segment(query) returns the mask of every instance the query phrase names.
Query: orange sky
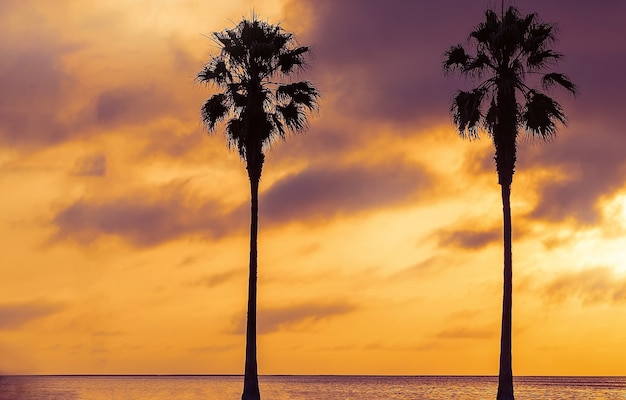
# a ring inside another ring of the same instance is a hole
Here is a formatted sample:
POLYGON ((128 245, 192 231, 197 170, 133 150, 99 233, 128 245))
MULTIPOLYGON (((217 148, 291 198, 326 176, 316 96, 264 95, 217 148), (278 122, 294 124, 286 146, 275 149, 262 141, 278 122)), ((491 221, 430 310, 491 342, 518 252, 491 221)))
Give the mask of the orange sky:
MULTIPOLYGON (((447 110, 454 90, 467 84, 440 71, 443 51, 464 40, 488 4, 450 0, 460 12, 446 17, 447 3, 420 8, 408 2, 342 1, 218 1, 48 2, 4 0, 0 6, 0 88, 0 242, 0 373, 52 374, 243 373, 248 244, 248 179, 236 152, 228 151, 221 129, 210 137, 203 132, 198 109, 211 90, 193 82, 196 74, 217 48, 205 35, 230 26, 252 11, 271 22, 279 21, 315 52, 307 75, 325 95, 307 133, 275 144, 269 153, 261 184, 259 258, 259 373, 265 374, 497 374, 502 275, 501 206, 490 140, 465 142, 456 135, 447 110)), ((517 2, 522 11, 538 11, 545 21, 558 21, 560 38, 555 47, 568 56, 558 69, 567 72, 583 90, 576 100, 557 93, 570 119, 551 144, 522 143, 513 187, 514 265, 513 367, 516 375, 626 375, 626 250, 626 169, 622 79, 608 79, 626 65, 625 47, 606 50, 593 39, 623 36, 623 24, 607 23, 625 12, 625 5, 573 5, 565 11, 531 0, 517 2)))

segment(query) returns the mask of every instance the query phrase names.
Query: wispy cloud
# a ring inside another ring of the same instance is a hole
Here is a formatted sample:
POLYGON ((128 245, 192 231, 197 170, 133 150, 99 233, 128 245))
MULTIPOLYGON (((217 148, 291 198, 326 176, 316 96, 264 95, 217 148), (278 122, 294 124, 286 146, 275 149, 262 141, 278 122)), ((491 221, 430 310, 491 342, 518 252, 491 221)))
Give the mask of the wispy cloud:
POLYGON ((467 249, 471 249, 474 250, 482 248, 499 241, 501 237, 500 229, 495 228, 486 230, 476 229, 443 230, 438 232, 439 243, 443 246, 451 245, 467 249))
POLYGON ((497 336, 498 332, 497 330, 490 327, 472 327, 464 326, 462 327, 458 327, 445 329, 440 331, 436 333, 435 337, 442 339, 490 339, 497 336))
POLYGON ((107 168, 106 156, 103 154, 97 154, 89 156, 79 159, 76 163, 73 172, 76 176, 89 176, 98 177, 105 176, 107 168))
POLYGON ((149 247, 191 234, 221 237, 239 226, 223 210, 222 205, 212 200, 192 201, 187 197, 184 183, 176 182, 164 187, 151 190, 138 191, 120 198, 89 198, 81 199, 58 211, 52 222, 57 229, 52 241, 70 240, 83 244, 89 244, 104 236, 117 236, 138 247, 149 247))
MULTIPOLYGON (((258 312, 258 334, 265 334, 282 330, 292 330, 302 326, 309 327, 324 320, 343 315, 356 311, 358 308, 354 303, 338 301, 330 303, 307 303, 286 307, 260 309, 258 312)), ((245 332, 245 318, 238 318, 234 320, 232 332, 240 334, 245 332)))
POLYGON ((12 330, 17 329, 29 323, 55 314, 66 308, 64 304, 42 300, 34 300, 29 302, 11 303, 0 304, 0 330, 12 330))
POLYGON ((545 300, 552 303, 560 303, 572 299, 578 299, 584 304, 588 305, 602 303, 621 303, 626 301, 626 277, 616 274, 612 268, 600 266, 599 267, 587 268, 579 271, 564 273, 554 279, 543 287, 542 293, 545 300))
POLYGON ((275 221, 305 220, 312 219, 326 219, 340 215, 351 214, 370 209, 392 206, 415 198, 418 193, 430 187, 433 178, 420 166, 397 163, 366 166, 333 167, 329 166, 307 170, 283 178, 262 195, 260 202, 263 217, 275 221))
POLYGON ((192 281, 186 282, 185 285, 193 287, 203 287, 210 288, 218 286, 232 279, 238 275, 239 275, 243 272, 239 270, 233 270, 209 275, 205 275, 199 278, 192 281))

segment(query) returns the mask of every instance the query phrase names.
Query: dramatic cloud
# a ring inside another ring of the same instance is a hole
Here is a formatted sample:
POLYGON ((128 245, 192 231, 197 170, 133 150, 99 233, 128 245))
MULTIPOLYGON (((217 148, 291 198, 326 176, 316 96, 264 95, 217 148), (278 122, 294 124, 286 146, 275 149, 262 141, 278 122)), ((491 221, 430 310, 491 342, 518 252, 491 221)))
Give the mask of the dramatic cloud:
POLYGON ((221 237, 241 225, 226 216, 220 204, 210 200, 199 202, 193 202, 184 195, 185 188, 179 185, 169 185, 157 191, 136 192, 126 197, 111 199, 82 199, 59 211, 54 218, 53 222, 57 229, 54 240, 71 240, 87 245, 102 236, 110 235, 123 238, 135 246, 142 247, 151 246, 190 234, 195 234, 203 236, 221 237))
MULTIPOLYGON (((224 145, 223 126, 210 137, 203 130, 198 108, 216 89, 193 82, 195 74, 219 46, 204 35, 231 26, 252 9, 250 0, 150 2, 0 0, 0 85, 3 91, 0 101, 0 235, 5 246, 0 259, 0 369, 12 373, 241 373, 246 290, 229 290, 248 275, 241 261, 246 258, 250 205, 244 163, 224 145), (86 306, 73 311, 50 301, 16 302, 23 290, 37 292, 41 299, 63 298, 70 304, 86 306), (46 236, 54 246, 40 246, 46 236)), ((296 77, 313 81, 323 94, 319 111, 312 113, 308 132, 277 142, 269 152, 261 184, 259 253, 261 266, 258 329, 277 346, 275 355, 264 362, 264 373, 495 374, 496 363, 475 358, 497 350, 501 278, 501 242, 501 211, 492 144, 487 134, 477 144, 460 140, 450 118, 450 102, 457 89, 467 90, 476 83, 442 73, 443 53, 452 45, 466 42, 470 29, 482 20, 485 8, 500 2, 373 0, 254 0, 255 13, 271 22, 278 22, 312 50, 310 67, 296 77), (452 351, 459 362, 447 362, 452 351), (290 305, 280 299, 301 299, 290 305), (309 295, 302 299, 304 281, 309 295)), ((516 359, 517 373, 623 375, 625 366, 606 359, 607 344, 614 350, 614 361, 625 357, 615 343, 623 342, 621 313, 626 305, 626 277, 618 264, 622 253, 618 238, 625 221, 621 210, 626 181, 624 92, 625 28, 626 2, 573 0, 564 4, 535 0, 509 2, 560 26, 554 48, 565 55, 555 70, 567 73, 582 90, 576 99, 555 91, 569 122, 549 144, 521 140, 513 192, 515 254, 523 255, 516 280, 516 326, 529 327, 542 312, 537 334, 523 336, 525 349, 516 359), (534 350, 539 342, 559 342, 564 329, 572 335, 546 364, 534 350), (564 320, 573 314, 588 324, 576 330, 564 320)))
POLYGON ((610 128, 593 132, 577 130, 569 135, 564 134, 556 143, 552 143, 541 149, 536 149, 530 156, 529 163, 538 164, 557 169, 565 174, 565 178, 549 179, 541 185, 540 202, 530 216, 551 221, 559 221, 570 218, 575 219, 584 224, 598 223, 601 214, 597 206, 598 199, 605 195, 609 195, 623 186, 626 181, 626 161, 622 151, 626 146, 626 135, 619 135, 610 128))
MULTIPOLYGON (((354 311, 359 308, 352 303, 339 301, 331 303, 306 303, 289 307, 261 309, 258 312, 258 333, 265 334, 287 329, 293 329, 302 326, 309 326, 324 320, 346 314, 354 311)), ((245 318, 237 318, 234 322, 233 333, 245 333, 245 318)))
POLYGON ((422 168, 413 165, 395 164, 387 164, 366 167, 354 166, 343 168, 324 168, 308 169, 300 173, 289 176, 277 182, 261 197, 260 206, 264 217, 276 221, 292 221, 304 218, 309 219, 318 218, 327 219, 340 214, 348 214, 370 209, 394 205, 415 198, 416 194, 430 186, 431 178, 422 168))
MULTIPOLYGON (((323 89, 327 86, 332 88, 341 112, 350 114, 363 121, 385 121, 394 124, 412 122, 432 121, 434 117, 445 117, 453 91, 454 83, 443 79, 441 68, 442 53, 451 45, 466 38, 466 29, 451 18, 433 18, 434 15, 447 15, 452 6, 443 2, 426 5, 420 3, 396 1, 390 3, 386 2, 349 0, 339 2, 327 0, 313 3, 293 1, 286 14, 294 17, 303 12, 310 13, 312 22, 308 30, 300 34, 315 50, 315 65, 324 65, 324 69, 315 72, 323 89), (446 36, 432 33, 447 32, 446 36)), ((467 15, 481 15, 474 5, 463 2, 453 5, 456 15, 461 15, 467 20, 467 15)))
POLYGON ((606 267, 595 267, 585 269, 577 272, 565 273, 555 279, 543 288, 543 295, 546 300, 550 302, 559 303, 571 299, 576 298, 580 300, 585 304, 592 304, 608 302, 611 303, 621 303, 626 301, 626 277, 620 276, 615 273, 613 269, 606 267))
MULTIPOLYGON (((399 1, 385 2, 348 0, 339 2, 323 1, 313 3, 292 1, 287 8, 288 21, 304 11, 311 15, 311 22, 300 35, 315 49, 315 65, 324 67, 311 70, 321 86, 331 88, 334 100, 333 109, 362 123, 422 124, 450 119, 448 113, 451 97, 457 88, 468 88, 472 83, 459 78, 445 77, 441 69, 442 53, 452 45, 464 42, 470 29, 483 17, 484 9, 469 2, 451 0, 426 4, 399 1)), ((618 78, 626 62, 626 48, 621 41, 609 49, 599 45, 601 38, 622 36, 620 17, 626 10, 626 5, 616 2, 603 3, 600 7, 592 3, 576 2, 564 8, 559 4, 531 1, 518 5, 522 12, 539 12, 544 21, 558 23, 558 39, 554 47, 566 56, 555 68, 566 73, 581 87, 581 95, 575 100, 558 91, 553 95, 562 103, 571 123, 552 144, 530 148, 522 145, 518 170, 522 173, 528 167, 555 167, 566 174, 566 179, 542 184, 541 201, 531 217, 555 221, 572 218, 584 223, 598 222, 599 213, 595 207, 599 198, 613 192, 626 181, 626 166, 621 149, 626 146, 626 135, 619 135, 626 123, 620 108, 622 93, 626 92, 626 80, 618 78)))
POLYGON ((29 301, 31 302, 14 303, 0 304, 0 330, 12 330, 17 329, 33 321, 50 316, 59 312, 65 308, 65 306, 59 303, 55 303, 41 300, 29 301))
POLYGON ((467 249, 472 249, 474 250, 482 248, 490 244, 500 241, 501 237, 501 229, 480 230, 444 230, 439 232, 439 243, 444 246, 448 245, 452 245, 467 249))
POLYGON ((176 110, 173 106, 172 97, 159 92, 154 89, 141 87, 124 87, 122 88, 108 89, 97 96, 94 109, 96 121, 106 126, 110 126, 145 123, 172 113, 176 110))
MULTIPOLYGON (((228 211, 215 201, 188 198, 182 185, 167 185, 159 189, 139 191, 120 198, 106 199, 81 199, 58 211, 53 220, 57 230, 54 240, 70 239, 80 243, 87 244, 107 235, 120 237, 139 247, 151 246, 192 234, 219 238, 233 231, 244 227, 249 215, 249 204, 247 199, 232 211, 228 211)), ((281 179, 260 195, 260 212, 265 223, 270 226, 288 222, 327 219, 340 215, 350 214, 387 206, 392 206, 414 199, 416 194, 430 185, 431 177, 418 166, 395 164, 368 167, 359 167, 312 169, 281 179)), ((78 168, 85 173, 95 166, 92 158, 78 168)))

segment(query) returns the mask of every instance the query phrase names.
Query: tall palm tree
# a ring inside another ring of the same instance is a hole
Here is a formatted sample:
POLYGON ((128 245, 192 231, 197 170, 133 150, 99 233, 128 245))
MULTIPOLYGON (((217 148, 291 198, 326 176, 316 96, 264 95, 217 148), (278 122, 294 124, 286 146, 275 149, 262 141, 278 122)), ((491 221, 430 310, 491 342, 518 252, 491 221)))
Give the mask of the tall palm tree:
POLYGON ((524 16, 514 7, 509 7, 506 12, 486 11, 484 20, 471 31, 468 41, 469 52, 461 45, 451 47, 444 55, 443 67, 446 72, 458 72, 461 76, 476 79, 480 83, 470 91, 458 91, 452 103, 451 110, 454 122, 461 136, 470 139, 478 137, 480 129, 484 129, 492 138, 495 148, 495 162, 503 202, 504 278, 500 359, 497 399, 514 399, 513 388, 511 345, 512 279, 512 258, 510 194, 516 159, 518 133, 522 130, 542 140, 547 140, 556 134, 557 122, 565 124, 565 115, 559 103, 547 95, 539 88, 530 86, 530 80, 541 84, 544 91, 558 85, 575 95, 577 88, 566 75, 547 70, 563 56, 549 48, 555 39, 555 25, 540 22, 535 12, 524 16))
POLYGON ((220 91, 204 102, 201 108, 201 116, 207 131, 212 132, 220 121, 226 121, 225 128, 229 146, 237 149, 246 166, 250 182, 251 208, 249 274, 244 385, 242 400, 260 400, 258 380, 256 334, 257 266, 258 191, 266 151, 273 139, 284 138, 288 130, 298 132, 304 130, 307 124, 307 112, 315 109, 320 95, 312 83, 305 81, 294 82, 288 77, 305 66, 305 57, 310 48, 297 45, 293 34, 284 31, 280 26, 261 21, 254 16, 250 20, 244 19, 233 28, 213 33, 213 39, 221 48, 220 53, 212 58, 197 75, 197 81, 215 85, 220 91))

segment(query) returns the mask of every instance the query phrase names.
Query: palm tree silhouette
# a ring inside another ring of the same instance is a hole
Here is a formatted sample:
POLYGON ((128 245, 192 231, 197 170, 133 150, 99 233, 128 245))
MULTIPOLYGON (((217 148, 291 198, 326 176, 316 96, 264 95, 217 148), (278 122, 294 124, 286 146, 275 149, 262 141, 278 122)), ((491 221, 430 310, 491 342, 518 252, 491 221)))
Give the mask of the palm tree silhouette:
POLYGON ((458 91, 452 103, 451 109, 454 123, 462 137, 471 139, 479 137, 479 129, 484 128, 492 138, 495 148, 495 159, 503 206, 504 274, 503 302, 499 378, 497 399, 514 399, 513 388, 511 345, 512 277, 512 258, 510 194, 516 159, 518 132, 523 130, 542 140, 547 140, 555 135, 558 122, 565 124, 565 115, 559 103, 540 90, 527 84, 527 78, 537 76, 544 90, 558 85, 575 95, 578 89, 565 74, 546 71, 563 56, 549 48, 555 39, 555 25, 539 22, 535 12, 524 16, 513 6, 499 15, 493 10, 486 10, 485 20, 476 26, 469 36, 468 46, 474 51, 469 54, 462 45, 453 46, 444 55, 443 67, 446 72, 457 72, 464 77, 477 79, 480 83, 470 91, 458 91), (489 104, 483 113, 483 103, 489 104), (522 102, 517 102, 518 93, 522 102))
POLYGON ((310 48, 297 45, 293 34, 284 31, 280 26, 259 21, 254 15, 250 20, 244 19, 233 28, 213 33, 213 39, 221 48, 220 53, 212 58, 197 75, 197 81, 217 86, 221 91, 204 102, 201 108, 201 116, 207 131, 212 132, 220 121, 227 121, 225 128, 229 146, 238 150, 240 157, 244 160, 250 181, 251 205, 249 276, 244 383, 242 400, 260 400, 258 381, 256 335, 257 265, 258 200, 259 183, 265 158, 264 152, 275 138, 284 138, 288 130, 298 132, 304 130, 307 124, 307 112, 316 109, 319 93, 311 82, 306 81, 292 82, 288 77, 305 66, 305 56, 310 48))

